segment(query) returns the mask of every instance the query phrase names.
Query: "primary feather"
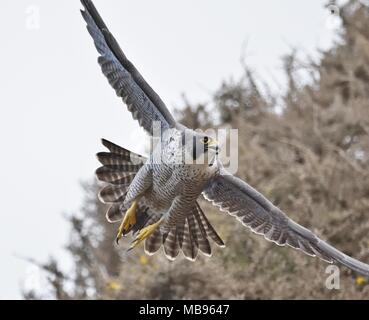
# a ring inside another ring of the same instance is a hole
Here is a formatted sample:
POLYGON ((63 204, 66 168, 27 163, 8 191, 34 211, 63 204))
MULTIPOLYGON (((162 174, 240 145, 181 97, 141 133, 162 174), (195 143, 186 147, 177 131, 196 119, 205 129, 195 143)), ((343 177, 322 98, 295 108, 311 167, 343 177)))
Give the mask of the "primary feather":
POLYGON ((146 131, 151 133, 153 121, 157 121, 161 123, 162 129, 176 126, 176 122, 161 99, 144 79, 132 63, 128 60, 96 9, 92 1, 86 0, 81 0, 85 10, 81 12, 87 24, 87 28, 94 41, 96 48, 100 55, 98 61, 104 74, 108 80, 110 84, 115 90, 117 95, 123 99, 132 115, 146 131))
POLYGON ((274 242, 278 245, 282 246, 287 245, 300 250, 309 255, 318 257, 330 263, 334 262, 338 262, 362 274, 369 276, 369 265, 352 258, 341 252, 319 238, 309 230, 305 228, 288 218, 280 209, 275 206, 261 194, 242 180, 231 175, 223 170, 222 174, 210 181, 208 186, 204 191, 204 196, 223 211, 225 211, 234 216, 244 225, 248 227, 254 232, 262 235, 268 240, 274 242))

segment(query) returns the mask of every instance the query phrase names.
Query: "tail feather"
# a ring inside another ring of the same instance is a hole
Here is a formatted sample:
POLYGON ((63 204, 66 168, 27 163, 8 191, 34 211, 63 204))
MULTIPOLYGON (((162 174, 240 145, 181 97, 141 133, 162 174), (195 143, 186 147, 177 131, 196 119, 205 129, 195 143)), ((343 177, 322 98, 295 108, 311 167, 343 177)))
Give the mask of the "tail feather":
POLYGON ((181 248, 185 257, 193 262, 196 258, 198 253, 198 247, 195 238, 195 234, 193 224, 191 229, 191 223, 187 218, 185 221, 184 229, 184 233, 182 246, 181 248))
POLYGON ((203 225, 202 225, 197 208, 195 208, 194 213, 196 234, 196 237, 199 249, 207 256, 211 256, 211 247, 209 241, 208 241, 206 232, 203 225))
MULTIPOLYGON (((145 239, 144 248, 145 252, 149 255, 152 255, 156 253, 160 248, 162 244, 162 234, 160 230, 160 228, 157 228, 152 235, 145 239)), ((158 217, 154 214, 152 214, 147 221, 145 225, 145 226, 150 225, 154 223, 160 219, 160 217, 158 217)))
POLYGON ((199 225, 202 225, 206 233, 206 235, 210 237, 218 246, 223 247, 225 246, 224 242, 210 223, 206 216, 202 210, 198 203, 196 203, 196 206, 198 210, 197 217, 200 221, 199 220, 199 225))
POLYGON ((160 248, 162 244, 162 235, 159 229, 156 230, 156 231, 145 240, 144 249, 146 254, 151 255, 155 254, 160 248))
MULTIPOLYGON (((160 228, 157 228, 152 235, 145 239, 144 248, 145 252, 149 255, 152 255, 156 253, 160 248, 162 244, 162 234, 160 230, 160 228)), ((154 213, 152 213, 147 216, 149 217, 146 222, 142 227, 144 227, 152 224, 156 222, 160 219, 160 216, 154 213)))
POLYGON ((177 240, 177 234, 176 227, 173 227, 166 236, 164 241, 163 242, 164 252, 166 256, 169 260, 174 260, 178 255, 180 250, 178 241, 177 240))
MULTIPOLYGON (((225 246, 222 240, 213 228, 201 209, 197 203, 183 221, 170 229, 162 229, 158 228, 150 237, 145 240, 145 252, 151 255, 157 252, 162 245, 163 247, 165 256, 170 260, 175 260, 181 250, 186 258, 192 261, 196 259, 199 251, 208 256, 212 254, 211 246, 209 241, 209 237, 220 246, 225 246)), ((152 224, 160 218, 155 216, 155 219, 151 219, 146 225, 152 224)))
POLYGON ((177 240, 180 248, 182 248, 184 237, 184 233, 185 223, 181 223, 177 224, 176 228, 177 236, 177 240))

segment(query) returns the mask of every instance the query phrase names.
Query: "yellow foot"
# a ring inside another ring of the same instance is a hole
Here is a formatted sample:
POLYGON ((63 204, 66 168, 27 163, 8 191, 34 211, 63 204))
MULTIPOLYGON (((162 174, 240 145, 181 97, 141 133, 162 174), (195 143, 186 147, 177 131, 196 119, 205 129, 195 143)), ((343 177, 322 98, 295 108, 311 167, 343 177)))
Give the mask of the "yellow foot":
POLYGON ((123 235, 128 231, 130 227, 135 225, 136 221, 136 216, 137 204, 138 206, 137 201, 133 201, 132 205, 131 206, 127 211, 121 224, 119 227, 117 236, 116 237, 116 243, 118 244, 123 235))
POLYGON ((159 221, 140 230, 136 237, 132 242, 130 248, 127 250, 130 250, 137 246, 140 243, 152 234, 163 221, 165 219, 162 217, 159 221))

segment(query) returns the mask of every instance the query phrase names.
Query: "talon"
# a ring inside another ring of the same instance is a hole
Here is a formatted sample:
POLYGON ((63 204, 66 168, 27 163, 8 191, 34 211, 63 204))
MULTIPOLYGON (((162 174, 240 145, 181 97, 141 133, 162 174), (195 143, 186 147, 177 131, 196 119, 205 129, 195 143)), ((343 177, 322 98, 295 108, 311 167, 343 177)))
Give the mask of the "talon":
POLYGON ((152 234, 159 226, 163 221, 164 219, 163 217, 155 223, 144 228, 139 231, 135 239, 131 242, 131 246, 129 247, 127 251, 129 251, 136 247, 136 246, 152 234))
POLYGON ((135 200, 127 211, 121 224, 120 224, 116 238, 116 243, 119 244, 119 240, 127 233, 130 228, 136 224, 136 213, 138 202, 135 200))

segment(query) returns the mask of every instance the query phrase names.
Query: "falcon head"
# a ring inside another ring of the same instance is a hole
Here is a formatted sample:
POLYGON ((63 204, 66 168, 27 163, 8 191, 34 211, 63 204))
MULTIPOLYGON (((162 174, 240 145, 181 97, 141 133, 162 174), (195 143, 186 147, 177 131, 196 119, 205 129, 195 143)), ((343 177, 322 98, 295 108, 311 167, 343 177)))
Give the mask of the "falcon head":
POLYGON ((208 135, 204 134, 197 133, 193 135, 191 149, 192 153, 191 157, 194 163, 204 164, 210 167, 214 165, 216 158, 219 152, 219 148, 218 143, 214 138, 208 135))
POLYGON ((164 132, 161 144, 161 159, 168 164, 179 164, 200 166, 209 169, 215 167, 217 157, 219 150, 218 142, 211 136, 203 133, 188 129, 183 130, 173 129, 169 129, 164 132))

